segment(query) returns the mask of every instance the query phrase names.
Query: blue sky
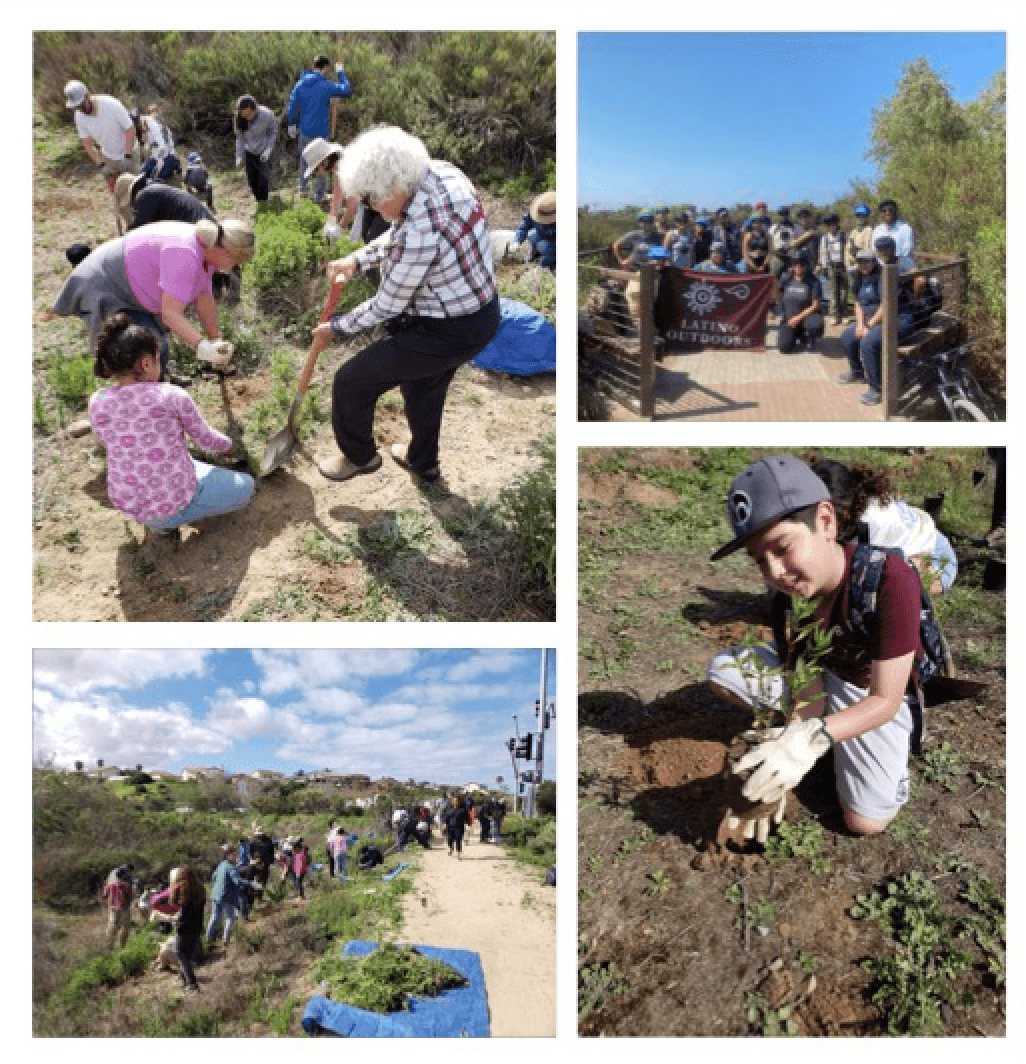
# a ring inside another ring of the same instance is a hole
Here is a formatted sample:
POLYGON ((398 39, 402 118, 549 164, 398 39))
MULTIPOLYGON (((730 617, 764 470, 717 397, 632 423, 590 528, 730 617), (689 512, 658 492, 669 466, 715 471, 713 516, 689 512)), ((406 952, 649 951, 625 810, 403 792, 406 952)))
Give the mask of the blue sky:
POLYGON ((870 141, 872 111, 893 94, 904 63, 925 57, 962 103, 973 99, 1005 65, 1004 34, 597 34, 580 34, 578 41, 579 114, 578 203, 602 207, 689 202, 706 208, 765 199, 770 206, 806 199, 825 204, 846 192, 853 177, 875 178, 875 169, 865 157, 870 141))
MULTIPOLYGON (((63 768, 80 761, 178 770, 187 765, 218 765, 230 773, 268 767, 287 771, 321 769, 450 783, 493 782, 496 776, 511 777, 509 755, 503 744, 513 733, 512 713, 518 713, 521 732, 535 726, 534 703, 540 688, 540 653, 536 650, 161 650, 39 650, 33 654, 34 751, 37 758, 52 758, 63 768)), ((546 738, 545 778, 556 778, 555 723, 546 738)), ((549 653, 549 700, 555 701, 555 661, 549 653)))

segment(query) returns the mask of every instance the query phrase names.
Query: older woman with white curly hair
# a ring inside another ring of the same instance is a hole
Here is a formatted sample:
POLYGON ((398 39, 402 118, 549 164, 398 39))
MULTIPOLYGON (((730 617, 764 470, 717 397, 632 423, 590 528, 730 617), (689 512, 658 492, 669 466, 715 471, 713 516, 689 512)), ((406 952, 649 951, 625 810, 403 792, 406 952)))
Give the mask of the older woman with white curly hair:
POLYGON ((336 373, 333 386, 332 423, 340 453, 318 463, 322 475, 338 481, 379 470, 381 463, 372 432, 377 398, 394 387, 401 388, 412 439, 407 450, 396 444, 391 451, 398 464, 427 482, 440 477, 438 453, 441 422, 448 387, 458 367, 471 359, 491 341, 499 325, 499 298, 493 270, 489 228, 485 213, 471 181, 452 164, 431 159, 422 141, 396 127, 378 127, 364 132, 345 149, 338 164, 338 181, 348 197, 364 198, 391 224, 387 232, 354 253, 327 266, 332 285, 313 343, 320 350, 335 336, 353 334, 381 323, 388 333, 345 362, 336 373), (346 314, 331 316, 343 288, 359 272, 378 267, 381 279, 377 294, 346 314))

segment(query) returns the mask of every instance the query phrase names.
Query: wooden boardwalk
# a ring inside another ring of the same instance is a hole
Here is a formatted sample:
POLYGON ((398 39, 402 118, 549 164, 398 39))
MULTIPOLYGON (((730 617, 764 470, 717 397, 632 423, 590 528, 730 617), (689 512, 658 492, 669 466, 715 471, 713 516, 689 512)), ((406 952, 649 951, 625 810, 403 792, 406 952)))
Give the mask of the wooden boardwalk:
MULTIPOLYGON (((656 375, 657 399, 655 421, 746 421, 883 422, 883 406, 866 407, 860 401, 865 385, 840 385, 836 378, 848 369, 839 338, 842 328, 828 323, 826 336, 820 341, 818 352, 784 355, 775 349, 776 329, 769 329, 767 350, 751 352, 708 348, 696 353, 666 355, 656 375)), ((613 421, 633 421, 641 419, 619 403, 610 403, 613 421)))

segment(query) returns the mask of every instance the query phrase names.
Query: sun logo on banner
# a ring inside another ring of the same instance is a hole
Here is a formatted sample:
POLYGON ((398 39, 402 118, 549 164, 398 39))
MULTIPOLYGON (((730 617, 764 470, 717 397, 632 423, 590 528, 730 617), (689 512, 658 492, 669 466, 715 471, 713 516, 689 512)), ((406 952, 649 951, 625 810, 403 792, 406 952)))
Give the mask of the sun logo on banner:
POLYGON ((684 298, 691 312, 698 315, 704 315, 711 312, 723 301, 715 286, 708 282, 702 281, 696 281, 691 284, 689 288, 684 294, 684 298))

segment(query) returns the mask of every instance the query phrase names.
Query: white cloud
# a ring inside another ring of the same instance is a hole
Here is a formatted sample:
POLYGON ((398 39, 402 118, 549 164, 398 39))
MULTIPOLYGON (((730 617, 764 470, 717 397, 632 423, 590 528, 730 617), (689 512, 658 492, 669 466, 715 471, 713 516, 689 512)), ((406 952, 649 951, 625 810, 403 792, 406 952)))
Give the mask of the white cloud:
POLYGON ((464 661, 449 667, 444 677, 451 682, 463 682, 476 679, 484 675, 509 673, 523 668, 528 656, 538 658, 538 651, 501 650, 481 650, 474 653, 464 661))
POLYGON ((131 766, 140 763, 147 767, 161 767, 182 760, 196 760, 222 755, 231 749, 231 739, 213 729, 194 723, 187 706, 175 703, 159 708, 143 708, 122 704, 118 698, 104 698, 66 699, 46 691, 36 691, 34 703, 34 754, 45 757, 53 756, 56 766, 69 767, 78 759, 93 766, 100 757, 108 764, 131 766))
POLYGON ((33 656, 34 683, 61 691, 68 696, 78 697, 96 688, 141 688, 156 678, 206 674, 211 650, 205 649, 184 649, 171 652, 162 649, 142 650, 110 649, 37 649, 33 656))
POLYGON ((355 683, 371 677, 399 676, 411 670, 415 665, 421 652, 413 649, 337 650, 275 650, 252 650, 253 660, 263 674, 259 685, 263 695, 279 694, 293 689, 308 690, 344 683, 355 683))
POLYGON ((211 708, 206 721, 208 727, 233 739, 243 739, 277 734, 279 725, 276 716, 269 705, 263 699, 251 697, 236 697, 229 691, 221 691, 211 708))

